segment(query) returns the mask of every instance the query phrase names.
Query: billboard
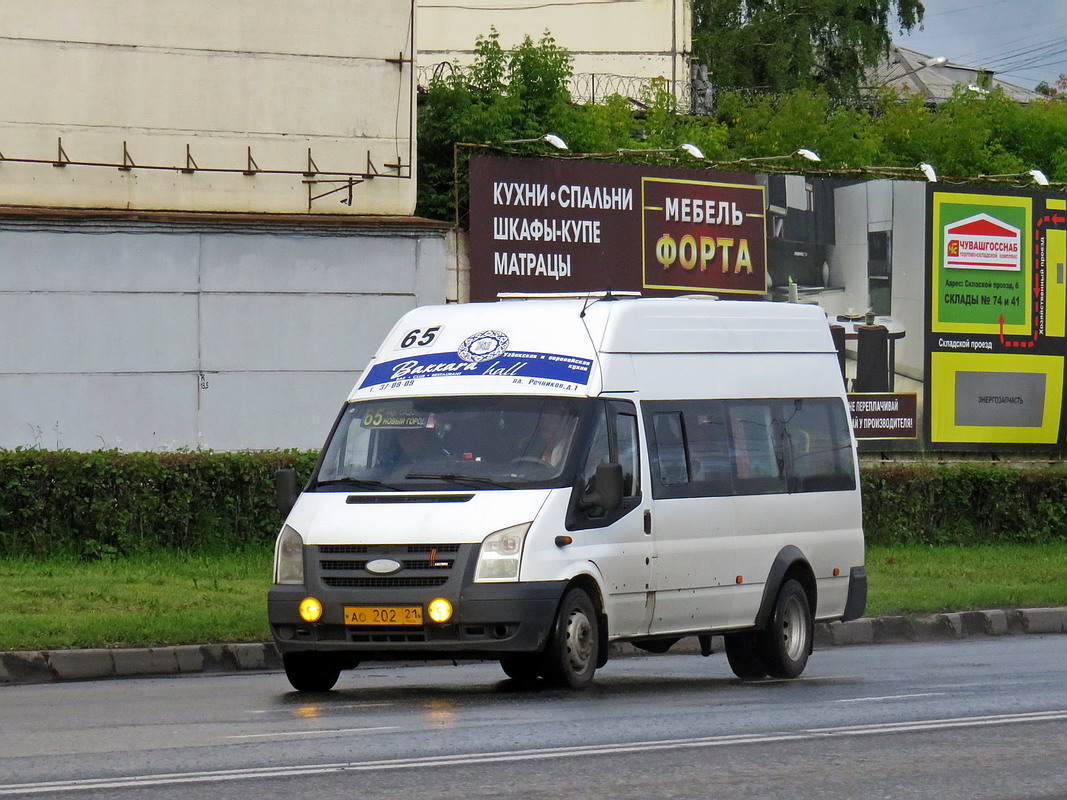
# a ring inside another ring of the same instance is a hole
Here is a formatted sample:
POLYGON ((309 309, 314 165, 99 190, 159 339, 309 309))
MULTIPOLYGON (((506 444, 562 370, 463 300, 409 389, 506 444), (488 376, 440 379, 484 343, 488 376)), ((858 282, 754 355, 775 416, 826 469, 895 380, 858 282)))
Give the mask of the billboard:
POLYGON ((939 189, 929 194, 930 277, 931 293, 928 341, 929 438, 932 446, 985 447, 991 445, 1060 447, 1065 441, 1063 418, 1065 334, 1065 293, 1064 274, 1067 201, 1044 193, 997 193, 939 189))
POLYGON ((763 295, 766 291, 765 191, 751 174, 721 173, 663 167, 549 159, 516 159, 474 155, 471 160, 471 300, 492 300, 502 292, 572 292, 635 288, 651 295, 702 292, 729 295, 763 295))

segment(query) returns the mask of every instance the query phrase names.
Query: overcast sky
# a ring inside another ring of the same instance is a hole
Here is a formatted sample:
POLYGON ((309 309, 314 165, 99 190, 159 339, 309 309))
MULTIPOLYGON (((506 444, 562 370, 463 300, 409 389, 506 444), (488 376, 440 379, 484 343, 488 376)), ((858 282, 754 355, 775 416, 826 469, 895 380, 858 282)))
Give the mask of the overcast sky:
POLYGON ((1054 86, 1059 74, 1067 74, 1067 0, 923 0, 925 8, 924 29, 905 36, 896 33, 894 40, 897 44, 933 57, 942 56, 962 65, 992 69, 1003 80, 1030 89, 1043 80, 1054 86))

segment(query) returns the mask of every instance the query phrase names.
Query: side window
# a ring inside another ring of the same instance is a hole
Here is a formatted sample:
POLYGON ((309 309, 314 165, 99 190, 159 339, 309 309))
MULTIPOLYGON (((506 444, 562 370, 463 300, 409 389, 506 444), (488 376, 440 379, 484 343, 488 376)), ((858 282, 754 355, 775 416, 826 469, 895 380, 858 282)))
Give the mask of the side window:
POLYGON ((652 453, 652 467, 656 474, 657 482, 664 487, 684 486, 689 483, 689 469, 686 455, 684 429, 682 414, 677 410, 651 413, 651 426, 654 436, 655 446, 652 453))
POLYGON ((719 401, 689 401, 684 404, 684 418, 688 455, 694 488, 699 496, 724 496, 732 494, 732 470, 729 444, 723 412, 723 404, 719 401))
POLYGON ((809 398, 801 399, 759 399, 652 401, 644 403, 645 422, 649 437, 653 496, 657 498, 703 497, 848 490, 855 489, 854 456, 845 406, 840 398, 809 398))
POLYGON ((735 400, 726 402, 726 420, 732 448, 734 485, 737 494, 762 494, 783 492, 787 491, 785 464, 785 454, 782 447, 782 426, 776 418, 776 411, 780 401, 768 400, 735 400))
POLYGON ((800 492, 850 490, 855 488, 854 463, 847 418, 842 401, 836 398, 810 398, 785 402, 786 434, 791 455, 791 491, 800 492))

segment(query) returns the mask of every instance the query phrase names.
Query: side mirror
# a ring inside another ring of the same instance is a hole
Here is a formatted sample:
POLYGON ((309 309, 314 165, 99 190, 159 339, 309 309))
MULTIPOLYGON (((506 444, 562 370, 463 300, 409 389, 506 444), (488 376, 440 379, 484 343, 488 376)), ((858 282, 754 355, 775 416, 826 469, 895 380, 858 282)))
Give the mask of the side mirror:
POLYGON ((300 489, 295 470, 290 468, 276 470, 275 477, 275 485, 276 505, 278 510, 283 517, 287 517, 295 504, 300 493, 300 489))
POLYGON ((582 498, 584 504, 602 509, 605 514, 615 511, 621 506, 623 497, 623 475, 622 466, 617 463, 602 463, 597 465, 592 491, 582 498))

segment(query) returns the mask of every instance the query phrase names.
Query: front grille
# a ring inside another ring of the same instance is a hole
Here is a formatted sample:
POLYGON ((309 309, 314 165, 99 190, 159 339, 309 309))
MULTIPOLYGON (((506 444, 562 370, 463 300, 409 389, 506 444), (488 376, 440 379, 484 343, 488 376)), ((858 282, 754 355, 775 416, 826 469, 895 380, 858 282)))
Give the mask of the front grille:
POLYGON ((332 577, 323 577, 322 581, 327 586, 335 588, 377 588, 400 587, 438 587, 448 582, 448 575, 429 578, 404 578, 384 577, 362 578, 332 577))
MULTIPOLYGON (((368 560, 343 561, 339 560, 320 560, 320 568, 324 571, 360 571, 365 570, 368 560)), ((433 571, 437 572, 451 568, 451 562, 447 567, 442 566, 439 558, 433 565, 427 560, 416 561, 412 560, 402 560, 402 570, 421 571, 433 571)))
POLYGON ((318 545, 317 550, 318 572, 323 585, 334 588, 425 588, 442 586, 449 581, 461 552, 461 544, 386 544, 382 545, 318 545), (395 573, 384 575, 369 572, 365 569, 369 563, 380 559, 391 559, 402 565, 395 573))

